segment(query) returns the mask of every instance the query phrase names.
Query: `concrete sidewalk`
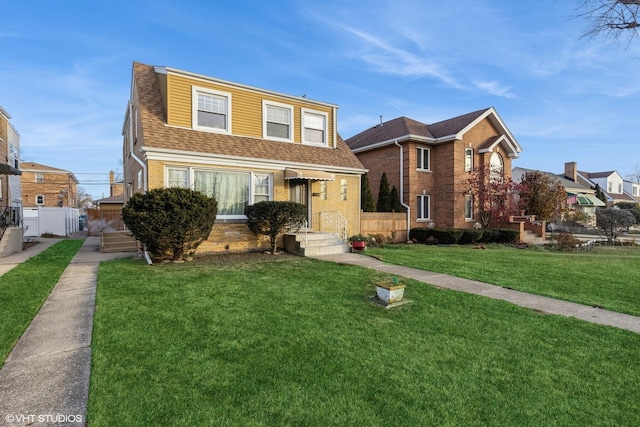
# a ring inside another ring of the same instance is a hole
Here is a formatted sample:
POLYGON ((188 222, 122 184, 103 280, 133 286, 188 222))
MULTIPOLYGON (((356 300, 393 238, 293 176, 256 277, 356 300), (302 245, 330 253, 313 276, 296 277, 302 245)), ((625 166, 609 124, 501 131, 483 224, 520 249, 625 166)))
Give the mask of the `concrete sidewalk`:
MULTIPOLYGON (((100 261, 137 256, 131 253, 103 254, 99 252, 100 237, 86 237, 83 245, 63 273, 58 282, 32 322, 12 350, 0 372, 0 425, 37 425, 74 426, 85 425, 91 360, 91 337, 98 269, 100 261)), ((58 239, 48 239, 27 250, 0 260, 0 266, 14 266, 54 244, 58 239)))
POLYGON ((551 314, 573 317, 590 322, 624 329, 640 334, 640 317, 615 312, 584 305, 531 294, 471 280, 446 275, 417 269, 384 263, 375 258, 353 253, 345 253, 314 257, 318 259, 339 263, 356 265, 403 277, 409 278, 440 287, 485 296, 490 298, 504 300, 520 306, 551 314))

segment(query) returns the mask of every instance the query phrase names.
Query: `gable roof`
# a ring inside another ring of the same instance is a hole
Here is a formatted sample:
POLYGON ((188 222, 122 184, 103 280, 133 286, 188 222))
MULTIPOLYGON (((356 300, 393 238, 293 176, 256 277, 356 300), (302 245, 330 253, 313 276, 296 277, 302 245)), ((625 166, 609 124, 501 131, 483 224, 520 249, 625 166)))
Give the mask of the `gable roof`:
POLYGON ((346 142, 355 153, 365 151, 407 140, 416 140, 431 144, 435 144, 463 139, 464 134, 482 120, 487 119, 496 127, 501 135, 488 143, 483 149, 489 151, 498 144, 504 145, 510 157, 517 158, 522 149, 497 113, 494 108, 490 107, 431 124, 425 124, 403 116, 377 125, 347 139, 346 142))
POLYGON ((338 134, 335 148, 317 147, 296 143, 270 141, 257 138, 199 131, 194 129, 174 127, 167 125, 166 113, 157 74, 153 67, 145 64, 133 62, 133 89, 138 98, 140 119, 143 136, 143 151, 170 154, 179 154, 212 155, 230 160, 237 159, 252 161, 267 160, 271 162, 286 165, 303 165, 309 168, 348 170, 362 173, 366 170, 338 134))
POLYGON ((37 163, 33 162, 21 162, 19 166, 22 172, 36 172, 43 173, 64 174, 69 174, 77 184, 79 182, 73 173, 69 171, 37 163))
POLYGON ((588 193, 593 194, 595 191, 589 187, 582 184, 569 179, 564 176, 564 174, 555 174, 551 172, 542 171, 538 170, 525 168, 521 167, 516 167, 512 169, 512 179, 515 179, 517 177, 521 177, 528 172, 539 172, 557 180, 566 190, 572 190, 572 192, 588 193))

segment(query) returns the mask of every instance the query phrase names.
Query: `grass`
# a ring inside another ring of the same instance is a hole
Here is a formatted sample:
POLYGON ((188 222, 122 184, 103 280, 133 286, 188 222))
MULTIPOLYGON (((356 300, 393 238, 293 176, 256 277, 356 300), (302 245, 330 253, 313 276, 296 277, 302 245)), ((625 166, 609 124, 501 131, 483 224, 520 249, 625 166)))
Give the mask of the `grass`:
POLYGON ((594 306, 600 306, 609 310, 640 316, 640 247, 597 247, 586 253, 565 253, 538 248, 519 249, 501 245, 487 245, 485 250, 475 249, 470 246, 388 245, 383 248, 369 248, 366 254, 375 256, 386 262, 480 281, 531 293, 594 306))
POLYGON ((385 310, 369 302, 368 297, 376 292, 373 284, 385 276, 371 270, 301 258, 261 258, 265 261, 252 263, 160 265, 150 267, 137 260, 121 260, 100 264, 92 347, 93 351, 88 421, 91 426, 129 425, 301 426, 512 425, 640 425, 640 366, 637 362, 640 335, 559 316, 547 316, 500 301, 444 290, 409 280, 405 296, 414 302, 394 310, 385 310))
POLYGON ((81 238, 61 241, 16 267, 0 277, 0 367, 16 343, 33 319, 57 282, 61 275, 84 242, 81 238))

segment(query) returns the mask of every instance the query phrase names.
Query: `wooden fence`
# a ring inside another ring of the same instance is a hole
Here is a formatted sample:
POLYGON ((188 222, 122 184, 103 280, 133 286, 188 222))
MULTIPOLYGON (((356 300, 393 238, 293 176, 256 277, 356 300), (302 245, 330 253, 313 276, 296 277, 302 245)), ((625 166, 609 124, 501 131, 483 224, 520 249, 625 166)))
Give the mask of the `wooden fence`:
POLYGON ((393 213, 371 212, 361 212, 361 234, 365 236, 374 235, 380 235, 384 238, 384 242, 403 242, 407 241, 407 213, 393 213))

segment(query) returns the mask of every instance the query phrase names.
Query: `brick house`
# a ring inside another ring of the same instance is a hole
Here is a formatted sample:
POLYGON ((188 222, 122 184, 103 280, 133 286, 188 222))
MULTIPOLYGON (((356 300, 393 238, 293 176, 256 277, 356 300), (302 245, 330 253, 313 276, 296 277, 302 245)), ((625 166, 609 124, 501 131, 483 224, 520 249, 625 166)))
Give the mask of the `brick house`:
POLYGON ((72 172, 33 162, 21 162, 20 167, 22 172, 21 182, 20 182, 22 193, 24 207, 62 207, 77 208, 77 190, 78 180, 72 172))
POLYGON ((19 152, 20 142, 19 134, 10 121, 11 117, 7 111, 0 106, 0 240, 0 258, 22 250, 23 235, 22 230, 22 198, 20 188, 19 152))
POLYGON ((446 228, 472 228, 476 221, 472 195, 465 194, 465 182, 474 168, 491 165, 493 170, 500 170, 506 177, 510 176, 511 160, 518 157, 522 149, 494 108, 492 107, 428 125, 406 117, 400 117, 374 126, 346 140, 348 145, 367 169, 372 191, 376 200, 382 173, 386 172, 390 186, 395 186, 408 212, 407 228, 433 226, 446 228))
POLYGON ((199 252, 239 251, 268 248, 268 241, 252 233, 246 226, 245 206, 264 200, 289 200, 305 204, 308 209, 308 230, 358 234, 360 225, 360 177, 366 170, 337 133, 337 105, 274 92, 167 67, 156 67, 139 63, 133 63, 131 95, 123 126, 124 202, 135 193, 168 186, 188 187, 215 196, 218 202, 218 216, 209 238, 198 247, 199 252))

